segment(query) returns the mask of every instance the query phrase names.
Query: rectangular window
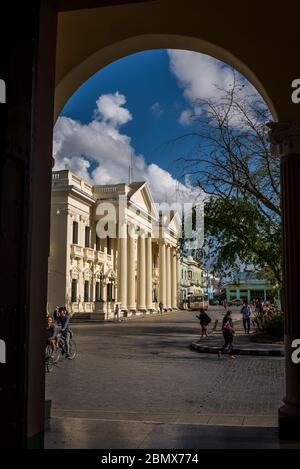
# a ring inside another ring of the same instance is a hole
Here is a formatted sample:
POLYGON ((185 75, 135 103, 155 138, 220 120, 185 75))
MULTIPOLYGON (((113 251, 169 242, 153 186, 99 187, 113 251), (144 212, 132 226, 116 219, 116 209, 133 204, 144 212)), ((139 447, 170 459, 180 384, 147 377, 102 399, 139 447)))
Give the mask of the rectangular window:
POLYGON ((73 244, 78 244, 78 222, 75 222, 74 220, 73 225, 73 244))
POLYGON ((113 300, 111 298, 111 283, 108 283, 107 286, 107 300, 109 301, 113 300))
POLYGON ((96 250, 99 251, 101 250, 101 240, 96 234, 96 250))
POLYGON ((90 247, 90 227, 86 226, 85 229, 85 247, 88 248, 90 247))
POLYGON ((102 297, 101 299, 101 294, 100 283, 101 282, 97 281, 95 287, 95 301, 101 301, 102 297))
POLYGON ((84 302, 88 302, 90 301, 89 298, 89 281, 85 281, 84 284, 84 302))
POLYGON ((115 291, 114 284, 110 282, 107 285, 107 297, 108 301, 115 301, 114 295, 115 291))
POLYGON ((77 281, 76 279, 72 279, 71 292, 71 301, 73 302, 77 302, 77 281))

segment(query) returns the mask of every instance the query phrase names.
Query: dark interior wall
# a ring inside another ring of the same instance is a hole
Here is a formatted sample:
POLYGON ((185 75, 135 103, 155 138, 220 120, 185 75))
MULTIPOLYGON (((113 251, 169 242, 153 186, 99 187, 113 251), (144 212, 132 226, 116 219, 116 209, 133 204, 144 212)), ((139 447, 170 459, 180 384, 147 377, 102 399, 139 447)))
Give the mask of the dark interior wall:
POLYGON ((0 338, 6 341, 6 364, 0 364, 0 388, 1 444, 11 446, 13 442, 20 442, 25 431, 25 385, 27 369, 26 360, 26 352, 28 331, 27 327, 29 310, 28 285, 29 251, 30 227, 29 223, 30 179, 30 169, 32 157, 31 130, 33 124, 31 111, 33 84, 33 68, 35 61, 37 35, 38 5, 30 6, 30 15, 26 14, 27 21, 24 21, 24 9, 22 5, 16 9, 6 7, 5 16, 1 15, 0 44, 0 76, 6 82, 6 104, 0 104, 0 239, 1 273, 0 282, 1 296, 0 304, 0 338))
POLYGON ((152 2, 156 0, 53 0, 57 10, 60 11, 67 11, 81 9, 85 9, 99 7, 109 6, 130 3, 152 2))
MULTIPOLYGON (((87 7, 89 2, 83 1, 33 0, 29 2, 12 3, 9 7, 7 2, 1 5, 0 30, 0 78, 6 82, 6 104, 0 104, 0 259, 1 263, 0 284, 0 339, 6 343, 6 363, 0 363, 0 448, 43 447, 44 407, 44 388, 45 372, 44 367, 45 325, 47 294, 47 274, 50 228, 50 209, 55 63, 57 14, 59 10, 87 7)), ((98 0, 93 2, 93 6, 123 2, 98 0)))
POLYGON ((1 11, 0 46, 0 78, 6 82, 6 104, 0 104, 0 255, 1 263, 0 286, 0 338, 6 342, 6 364, 0 364, 0 447, 25 447, 33 441, 41 446, 42 434, 43 410, 41 403, 44 399, 43 335, 45 318, 46 284, 49 231, 49 216, 51 169, 52 122, 54 83, 56 25, 56 13, 49 9, 47 0, 18 3, 1 11), (44 21, 48 17, 44 27, 40 29, 40 21, 44 21), (35 390, 32 385, 35 380, 35 390))

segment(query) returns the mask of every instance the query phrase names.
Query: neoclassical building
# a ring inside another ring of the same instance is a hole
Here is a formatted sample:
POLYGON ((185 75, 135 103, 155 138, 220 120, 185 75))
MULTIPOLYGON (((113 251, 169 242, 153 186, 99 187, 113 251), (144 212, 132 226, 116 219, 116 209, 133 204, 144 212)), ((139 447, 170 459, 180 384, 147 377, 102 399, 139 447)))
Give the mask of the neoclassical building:
POLYGON ((53 171, 52 180, 51 229, 48 277, 48 311, 50 312, 58 305, 66 305, 71 314, 106 320, 111 319, 118 309, 120 316, 157 312, 161 301, 165 309, 177 309, 180 264, 178 249, 178 241, 180 222, 178 215, 172 212, 166 217, 158 213, 148 186, 146 182, 134 182, 130 184, 92 185, 68 170, 53 171))

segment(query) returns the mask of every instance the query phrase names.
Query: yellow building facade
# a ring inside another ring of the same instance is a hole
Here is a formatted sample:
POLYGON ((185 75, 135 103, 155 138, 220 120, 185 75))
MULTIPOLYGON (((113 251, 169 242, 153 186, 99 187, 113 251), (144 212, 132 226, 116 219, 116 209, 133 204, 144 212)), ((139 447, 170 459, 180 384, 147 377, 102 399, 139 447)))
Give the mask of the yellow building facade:
POLYGON ((130 184, 92 185, 68 170, 53 171, 52 180, 51 226, 48 278, 48 312, 53 311, 56 306, 65 305, 70 313, 76 317, 106 320, 112 319, 117 310, 119 317, 154 313, 159 310, 159 302, 167 310, 175 310, 178 306, 179 263, 178 242, 180 223, 178 216, 172 212, 169 217, 160 217, 148 186, 146 182, 134 182, 130 184))

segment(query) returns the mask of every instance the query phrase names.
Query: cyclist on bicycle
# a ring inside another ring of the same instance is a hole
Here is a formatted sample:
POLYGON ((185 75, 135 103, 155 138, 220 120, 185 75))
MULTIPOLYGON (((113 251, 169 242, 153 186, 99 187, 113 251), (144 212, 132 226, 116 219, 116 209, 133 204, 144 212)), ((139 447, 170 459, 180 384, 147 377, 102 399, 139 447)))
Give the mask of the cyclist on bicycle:
POLYGON ((47 319, 47 326, 46 330, 47 336, 46 334, 47 340, 47 344, 50 345, 51 349, 51 355, 53 355, 55 351, 56 347, 57 339, 57 328, 54 322, 53 323, 53 318, 50 316, 48 316, 47 319))
POLYGON ((65 344, 66 357, 70 356, 69 355, 69 351, 70 345, 69 346, 71 332, 70 334, 70 328, 69 324, 70 322, 68 314, 67 316, 67 311, 65 307, 60 307, 59 310, 59 316, 57 320, 57 324, 60 328, 59 334, 64 338, 65 344))

